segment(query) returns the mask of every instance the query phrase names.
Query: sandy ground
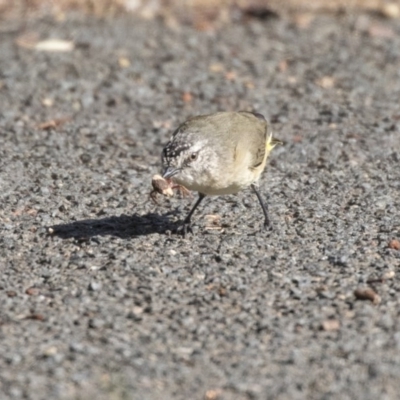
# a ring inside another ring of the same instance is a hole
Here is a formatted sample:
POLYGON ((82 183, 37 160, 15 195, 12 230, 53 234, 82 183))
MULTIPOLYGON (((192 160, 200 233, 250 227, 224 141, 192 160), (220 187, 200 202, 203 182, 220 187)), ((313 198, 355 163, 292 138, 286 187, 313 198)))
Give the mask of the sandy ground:
POLYGON ((198 31, 189 27, 168 27, 157 19, 146 21, 129 16, 101 20, 71 13, 60 23, 50 17, 27 21, 23 31, 2 33, 0 44, 0 182, 1 209, 0 346, 0 399, 226 399, 397 399, 400 388, 399 264, 400 260, 400 168, 400 25, 399 20, 355 13, 288 20, 284 18, 249 19, 214 30, 198 31), (250 190, 234 196, 207 199, 195 217, 194 235, 184 239, 171 233, 190 207, 192 199, 159 199, 159 206, 148 200, 152 175, 160 170, 160 152, 178 123, 194 113, 241 109, 259 111, 270 119, 276 136, 286 143, 274 151, 261 181, 261 191, 268 200, 274 231, 261 231, 261 208, 250 190), (40 51, 39 42, 50 38, 72 41, 74 48, 64 52, 40 51))

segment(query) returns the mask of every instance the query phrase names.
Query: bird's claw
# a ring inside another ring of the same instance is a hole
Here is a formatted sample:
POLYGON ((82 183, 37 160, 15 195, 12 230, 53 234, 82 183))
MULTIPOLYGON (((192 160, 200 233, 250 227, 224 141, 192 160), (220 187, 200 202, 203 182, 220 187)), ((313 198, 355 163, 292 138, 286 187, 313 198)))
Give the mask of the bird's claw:
POLYGON ((266 231, 271 231, 273 230, 272 225, 269 219, 266 219, 264 222, 263 226, 263 230, 266 231))
POLYGON ((189 233, 193 235, 193 231, 190 223, 188 222, 184 222, 176 228, 174 233, 175 233, 182 236, 182 237, 186 237, 189 233))

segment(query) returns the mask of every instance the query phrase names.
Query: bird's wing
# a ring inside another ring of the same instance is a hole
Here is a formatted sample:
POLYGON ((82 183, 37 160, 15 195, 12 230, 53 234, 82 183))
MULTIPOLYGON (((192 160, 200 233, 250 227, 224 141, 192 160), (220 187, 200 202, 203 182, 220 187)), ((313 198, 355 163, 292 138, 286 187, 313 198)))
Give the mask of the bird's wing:
POLYGON ((266 146, 268 130, 268 124, 264 117, 260 114, 255 114, 247 112, 242 112, 238 113, 239 117, 234 130, 237 132, 238 142, 238 148, 242 149, 243 154, 241 155, 250 169, 255 169, 259 167, 264 163, 266 154, 266 146))

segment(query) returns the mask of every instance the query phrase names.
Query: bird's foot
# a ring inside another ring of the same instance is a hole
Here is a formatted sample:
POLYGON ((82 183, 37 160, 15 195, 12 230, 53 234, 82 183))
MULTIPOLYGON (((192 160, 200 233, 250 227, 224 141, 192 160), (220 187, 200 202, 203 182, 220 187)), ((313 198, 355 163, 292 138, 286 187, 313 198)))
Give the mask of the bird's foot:
POLYGON ((191 223, 185 221, 177 227, 174 232, 174 233, 179 235, 183 237, 185 237, 189 234, 193 234, 193 229, 192 231, 191 223))
POLYGON ((266 232, 270 232, 274 230, 273 229, 271 222, 270 224, 270 221, 266 221, 263 225, 263 226, 262 230, 266 232))

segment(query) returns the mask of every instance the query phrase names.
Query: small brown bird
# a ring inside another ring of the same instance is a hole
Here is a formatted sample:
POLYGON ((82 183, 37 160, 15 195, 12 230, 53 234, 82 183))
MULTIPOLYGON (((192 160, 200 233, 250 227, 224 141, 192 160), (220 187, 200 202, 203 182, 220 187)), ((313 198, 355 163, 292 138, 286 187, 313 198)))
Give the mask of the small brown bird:
POLYGON ((165 147, 162 154, 162 161, 164 170, 163 177, 172 180, 188 189, 199 192, 199 198, 183 222, 183 232, 186 233, 190 228, 191 217, 202 200, 208 195, 217 195, 234 194, 250 186, 255 193, 264 213, 264 226, 268 227, 270 223, 266 206, 257 188, 257 183, 265 167, 267 158, 271 150, 280 142, 272 137, 270 125, 261 114, 241 111, 243 112, 221 112, 193 117, 179 126, 165 147))

